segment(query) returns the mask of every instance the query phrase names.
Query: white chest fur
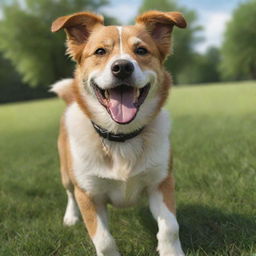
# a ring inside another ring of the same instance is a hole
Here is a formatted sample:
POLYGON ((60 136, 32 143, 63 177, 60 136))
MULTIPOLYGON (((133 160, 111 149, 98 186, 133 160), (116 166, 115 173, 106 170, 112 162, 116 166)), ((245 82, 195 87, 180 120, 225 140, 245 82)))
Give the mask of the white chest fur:
POLYGON ((129 204, 133 203, 144 188, 152 186, 159 183, 167 174, 169 155, 169 123, 168 114, 163 111, 146 127, 140 135, 123 143, 113 142, 103 140, 110 153, 110 157, 106 156, 102 146, 102 140, 95 131, 89 119, 85 116, 76 103, 74 103, 67 109, 65 121, 71 148, 72 161, 74 174, 79 185, 89 193, 95 196, 105 197, 117 205, 129 204))

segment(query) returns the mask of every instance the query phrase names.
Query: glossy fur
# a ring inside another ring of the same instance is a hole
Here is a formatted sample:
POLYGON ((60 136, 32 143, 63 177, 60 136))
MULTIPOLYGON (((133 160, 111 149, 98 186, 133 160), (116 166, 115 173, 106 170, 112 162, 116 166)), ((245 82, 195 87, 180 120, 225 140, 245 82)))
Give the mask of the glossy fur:
POLYGON ((64 219, 64 224, 69 225, 75 224, 79 216, 78 208, 93 242, 98 256, 116 256, 120 254, 113 238, 109 232, 107 221, 107 204, 110 203, 118 207, 132 206, 140 197, 143 192, 148 195, 150 208, 159 225, 158 240, 158 249, 160 256, 179 256, 184 255, 181 248, 178 235, 178 225, 175 215, 174 182, 173 175, 169 173, 170 151, 169 135, 170 129, 168 114, 163 111, 162 107, 167 98, 171 83, 170 75, 164 70, 163 63, 170 52, 171 47, 170 35, 174 25, 181 27, 186 27, 185 21, 180 13, 174 12, 165 13, 156 11, 150 11, 138 17, 136 25, 120 27, 114 26, 103 26, 103 17, 90 13, 79 13, 59 18, 52 24, 52 31, 55 32, 63 28, 67 34, 68 52, 77 63, 74 80, 66 80, 56 83, 51 89, 67 102, 67 108, 62 119, 58 144, 61 166, 62 182, 67 191, 68 203, 64 219), (111 73, 111 66, 114 61, 120 59, 130 61, 134 67, 134 71, 129 79, 132 86, 138 90, 150 83, 149 93, 133 121, 125 125, 121 125, 113 121, 106 109, 98 101, 92 86, 92 80, 102 89, 112 88, 116 81, 111 73), (110 141, 99 137, 92 125, 91 121, 114 133, 128 133, 145 126, 143 132, 138 136, 123 143, 110 141), (138 55, 135 50, 139 47, 147 48, 147 55, 138 55), (105 49, 106 53, 102 55, 94 54, 99 47, 105 49))

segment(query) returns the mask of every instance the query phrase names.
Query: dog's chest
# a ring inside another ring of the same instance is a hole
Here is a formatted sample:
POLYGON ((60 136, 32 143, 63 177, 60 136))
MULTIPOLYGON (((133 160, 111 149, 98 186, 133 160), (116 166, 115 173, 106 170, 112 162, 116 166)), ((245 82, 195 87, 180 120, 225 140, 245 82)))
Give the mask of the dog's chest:
POLYGON ((87 142, 85 145, 82 138, 77 139, 73 138, 70 138, 71 150, 73 162, 73 169, 76 177, 80 180, 86 180, 88 176, 95 176, 101 178, 119 180, 123 181, 136 174, 139 172, 143 172, 147 167, 144 162, 143 149, 140 142, 134 143, 131 145, 115 144, 117 145, 109 145, 107 151, 103 150, 102 142, 97 140, 93 141, 89 140, 89 138, 85 139, 87 142))
POLYGON ((153 168, 137 175, 130 177, 126 180, 118 180, 102 178, 95 176, 86 176, 86 179, 80 181, 83 187, 87 191, 92 195, 97 198, 107 200, 112 204, 118 207, 130 206, 137 202, 141 197, 143 192, 148 188, 152 186, 156 183, 158 184, 166 175, 166 172, 161 172, 162 170, 161 168, 157 169, 153 168))
POLYGON ((103 194, 108 195, 109 199, 117 205, 123 202, 127 203, 135 201, 141 191, 152 183, 156 183, 163 179, 166 174, 167 170, 169 154, 169 143, 167 138, 169 130, 168 122, 163 114, 160 115, 144 134, 124 143, 107 143, 107 150, 109 154, 103 150, 103 145, 101 140, 93 129, 90 121, 85 119, 84 116, 73 107, 68 111, 66 122, 72 158, 72 167, 76 180, 81 187, 93 194, 103 194))
POLYGON ((139 199, 141 194, 145 187, 144 180, 143 182, 143 178, 140 174, 139 176, 133 177, 125 181, 106 180, 102 183, 108 183, 104 185, 103 185, 106 189, 105 195, 107 200, 109 200, 113 205, 121 207, 124 206, 129 206, 134 204, 139 199))

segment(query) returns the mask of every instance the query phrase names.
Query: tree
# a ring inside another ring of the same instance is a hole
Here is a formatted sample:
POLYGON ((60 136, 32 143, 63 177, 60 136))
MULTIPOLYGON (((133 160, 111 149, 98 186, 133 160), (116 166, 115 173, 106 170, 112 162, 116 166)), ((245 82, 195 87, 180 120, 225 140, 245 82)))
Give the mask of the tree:
POLYGON ((173 11, 179 11, 183 13, 186 20, 187 20, 188 26, 185 30, 174 29, 173 36, 173 53, 166 62, 167 69, 171 71, 175 83, 179 83, 178 78, 181 73, 186 67, 193 59, 194 53, 193 49, 194 45, 199 41, 195 33, 202 28, 195 24, 197 19, 196 13, 193 11, 183 7, 179 6, 178 5, 176 0, 160 0, 156 1, 150 0, 144 0, 141 7, 139 11, 140 13, 144 12, 148 10, 173 11))
POLYGON ((190 65, 185 68, 179 75, 178 79, 179 79, 180 83, 184 84, 203 83, 219 82, 220 80, 220 73, 218 67, 219 67, 220 59, 220 54, 219 49, 214 47, 210 47, 205 54, 201 54, 197 53, 194 54, 193 59, 190 65))
MULTIPOLYGON (((10 60, 17 71, 21 74, 23 81, 32 85, 48 85, 59 79, 71 76, 73 69, 73 64, 65 54, 66 48, 64 44, 65 38, 64 33, 52 34, 50 31, 50 27, 53 20, 58 17, 82 10, 93 10, 94 12, 107 3, 107 0, 54 0, 24 0, 21 5, 19 0, 5 0, 2 5, 3 11, 3 18, 0 22, 0 49, 6 58, 10 60)), ((110 20, 107 17, 107 22, 110 20)))
POLYGON ((224 41, 221 52, 223 57, 222 62, 220 67, 223 77, 227 79, 234 79, 238 80, 243 79, 256 79, 256 32, 255 28, 256 20, 256 0, 249 0, 238 7, 234 12, 232 18, 228 24, 225 32, 224 41))
POLYGON ((43 86, 39 86, 35 88, 32 88, 28 86, 28 85, 21 82, 20 75, 16 72, 14 68, 11 64, 9 60, 8 60, 4 58, 0 52, 0 81, 1 79, 0 86, 0 104, 9 102, 29 100, 32 99, 50 97, 54 95, 49 93, 48 92, 43 86))

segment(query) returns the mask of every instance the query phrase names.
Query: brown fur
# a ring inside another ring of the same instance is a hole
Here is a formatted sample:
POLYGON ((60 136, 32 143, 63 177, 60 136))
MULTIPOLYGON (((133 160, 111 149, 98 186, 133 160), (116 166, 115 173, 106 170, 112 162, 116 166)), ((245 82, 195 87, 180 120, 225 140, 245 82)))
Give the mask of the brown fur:
POLYGON ((56 32, 63 28, 69 29, 70 28, 76 27, 77 24, 82 24, 85 26, 87 26, 93 23, 97 22, 103 24, 104 18, 101 16, 88 12, 79 12, 69 15, 60 17, 55 20, 52 24, 51 30, 52 32, 56 32))
MULTIPOLYGON (((82 92, 85 88, 81 84, 82 79, 88 79, 88 75, 94 69, 103 70, 109 60, 120 51, 119 46, 119 37, 118 30, 113 26, 103 26, 103 17, 87 12, 82 12, 58 18, 52 25, 52 31, 55 32, 63 28, 66 30, 68 41, 68 51, 73 58, 77 61, 77 68, 75 74, 75 82, 73 86, 73 92, 74 98, 87 116, 91 119, 93 118, 92 112, 82 96, 82 92), (108 52, 103 56, 98 56, 93 53, 99 48, 105 48, 108 52)), ((143 70, 148 69, 154 70, 157 74, 158 78, 160 100, 156 111, 152 114, 152 118, 156 116, 167 99, 171 81, 170 76, 167 72, 163 71, 163 61, 170 52, 170 36, 173 25, 184 28, 186 23, 182 15, 177 12, 169 12, 149 11, 137 17, 135 26, 127 26, 123 27, 122 40, 124 51, 137 61, 143 70), (135 54, 134 49, 138 46, 142 46, 148 49, 149 55, 141 56, 135 54), (135 46, 130 39, 136 37, 142 42, 135 46)))
POLYGON ((91 237, 93 237, 95 235, 97 228, 97 216, 96 209, 95 205, 93 201, 87 193, 78 187, 76 185, 75 190, 75 197, 76 199, 82 215, 84 223, 85 223, 87 229, 90 236, 91 237))
POLYGON ((72 103, 75 99, 74 84, 75 82, 73 81, 72 85, 64 91, 59 93, 58 96, 63 99, 66 103, 68 105, 72 103))
POLYGON ((167 12, 153 11, 149 11, 139 16, 138 16, 136 20, 137 24, 142 24, 145 28, 151 35, 152 37, 155 41, 159 50, 161 56, 161 60, 164 61, 167 56, 169 55, 171 47, 170 46, 170 39, 171 41, 170 35, 172 31, 174 25, 178 26, 180 28, 185 28, 186 26, 186 22, 184 18, 181 13, 177 12, 167 12))
POLYGON ((167 178, 160 184, 159 189, 161 192, 162 193, 164 202, 168 209, 174 214, 176 214, 176 206, 174 193, 175 189, 174 183, 174 179, 172 174, 169 174, 167 178))
POLYGON ((58 146, 60 159, 62 184, 68 190, 72 192, 74 191, 77 202, 85 224, 87 228, 89 234, 92 238, 96 232, 97 227, 96 208, 94 203, 86 192, 79 188, 73 175, 72 168, 72 160, 70 152, 70 147, 66 130, 63 118, 62 118, 61 122, 59 139, 58 140, 58 146))
MULTIPOLYGON (((69 90, 64 92, 65 95, 59 95, 69 104, 75 100, 87 116, 92 119, 93 115, 82 94, 83 88, 78 81, 88 78, 88 74, 93 70, 98 69, 103 69, 108 61, 120 51, 119 47, 119 35, 115 26, 103 26, 103 17, 85 12, 83 12, 58 18, 52 25, 52 31, 55 32, 65 27, 68 37, 68 47, 74 58, 79 55, 80 56, 75 74, 75 80, 69 90), (106 48, 109 53, 105 56, 98 56, 94 55, 95 50, 101 47, 106 48), (85 38, 79 37, 79 33, 82 33, 81 28, 82 24, 87 31, 82 31, 88 36, 85 38), (78 31, 74 32, 76 26, 78 31)), ((158 75, 159 83, 158 93, 161 97, 157 108, 152 115, 152 119, 156 116, 165 102, 168 96, 171 83, 171 77, 169 73, 163 70, 163 65, 159 60, 162 55, 167 56, 170 50, 165 48, 165 52, 159 50, 167 39, 165 38, 155 41, 147 30, 148 26, 152 26, 152 23, 167 24, 171 27, 175 25, 182 27, 186 26, 185 20, 181 14, 176 12, 164 13, 156 11, 149 11, 136 18, 137 25, 133 26, 127 26, 123 27, 123 34, 122 42, 124 50, 127 53, 139 63, 142 69, 150 69, 155 71, 158 75), (135 37, 140 40, 139 46, 146 47, 149 51, 148 56, 139 56, 134 53, 134 47, 139 45, 134 45, 130 39, 135 37)), ((64 148, 68 148, 65 129, 61 128, 59 143, 60 159, 71 158, 68 154, 68 149, 63 149, 63 145, 65 144, 64 148)), ((64 173, 66 169, 71 170, 70 166, 67 168, 61 166, 63 183, 65 187, 70 185, 70 181, 69 176, 64 173)), ((63 160, 62 165, 67 166, 67 160, 63 160)), ((170 44, 170 37, 168 40, 168 47, 170 44)), ((169 34, 172 32, 169 29, 169 34)))
POLYGON ((83 111, 85 115, 87 115, 91 120, 92 116, 92 113, 90 111, 86 101, 82 98, 80 91, 79 85, 76 81, 76 79, 73 85, 74 98, 75 100, 83 111))
POLYGON ((71 181, 72 167, 72 162, 69 145, 67 135, 66 129, 64 123, 64 116, 63 114, 60 125, 60 131, 58 141, 58 148, 60 160, 60 167, 62 182, 63 186, 67 189, 73 191, 73 182, 71 181))
MULTIPOLYGON (((75 75, 75 79, 71 87, 60 96, 69 104, 75 100, 86 115, 92 120, 93 114, 83 96, 84 90, 88 90, 81 81, 88 79, 89 74, 94 70, 103 70, 110 58, 119 53, 119 35, 116 26, 103 26, 103 17, 90 13, 82 12, 58 18, 52 25, 52 31, 55 32, 64 28, 67 34, 68 44, 68 52, 77 63, 75 75), (94 54, 97 48, 105 48, 108 52, 103 56, 99 56, 94 54)), ((180 13, 172 12, 165 13, 154 11, 150 11, 138 17, 136 26, 123 26, 122 41, 124 52, 128 54, 138 62, 142 70, 154 70, 157 74, 159 87, 157 89, 160 100, 156 110, 152 115, 152 118, 156 116, 167 99, 171 81, 170 75, 164 70, 163 63, 165 58, 170 52, 170 36, 173 25, 180 27, 186 27, 186 22, 180 13), (139 46, 142 46, 149 50, 149 55, 141 56, 135 54, 134 49, 139 46), (132 38, 139 39, 134 41, 132 38)), ((87 193, 78 186, 72 171, 72 162, 67 132, 62 118, 58 143, 61 165, 62 182, 65 188, 75 192, 75 196, 85 224, 91 237, 94 237, 97 227, 97 220, 96 216, 97 210, 93 201, 87 193)), ((159 186, 159 190, 162 192, 164 201, 169 210, 175 214, 174 179, 171 173, 159 186)))
POLYGON ((86 41, 88 40, 89 36, 93 29, 97 26, 103 26, 104 17, 92 13, 86 12, 78 12, 80 13, 75 13, 71 15, 60 17, 53 22, 51 29, 52 32, 56 32, 64 28, 67 35, 68 52, 78 63, 81 59, 82 50, 84 49, 86 41))
POLYGON ((175 191, 175 182, 172 171, 173 162, 173 158, 171 154, 170 163, 170 172, 166 179, 159 185, 159 189, 161 192, 162 193, 164 202, 167 207, 172 213, 176 215, 176 210, 175 191))
POLYGON ((183 16, 180 12, 164 12, 153 10, 152 11, 148 11, 137 17, 136 20, 137 23, 159 23, 164 24, 175 25, 181 28, 185 28, 187 24, 183 16))
POLYGON ((159 88, 160 100, 158 104, 156 111, 155 109, 155 115, 153 116, 156 116, 159 112, 165 103, 169 95, 170 89, 172 84, 172 80, 171 75, 167 72, 165 72, 164 75, 164 79, 162 83, 162 86, 159 88))

